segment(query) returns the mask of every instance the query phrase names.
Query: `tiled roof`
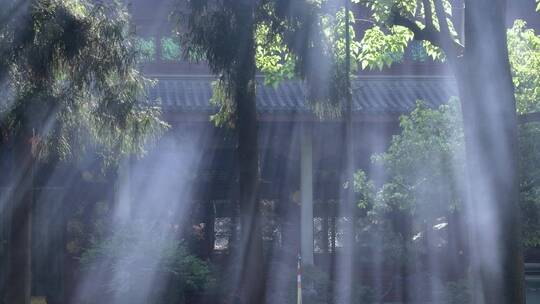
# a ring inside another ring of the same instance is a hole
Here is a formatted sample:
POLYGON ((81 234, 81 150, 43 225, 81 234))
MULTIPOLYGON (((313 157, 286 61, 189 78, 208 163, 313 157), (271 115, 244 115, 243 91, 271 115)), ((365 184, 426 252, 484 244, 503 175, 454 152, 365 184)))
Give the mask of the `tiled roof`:
MULTIPOLYGON (((457 94, 455 83, 448 78, 436 77, 374 77, 370 78, 358 78, 353 80, 352 85, 353 93, 354 111, 368 113, 372 112, 403 113, 411 110, 419 99, 424 100, 428 105, 435 107, 448 101, 450 97, 457 94)), ((150 100, 155 100, 162 105, 164 111, 187 112, 211 112, 217 109, 209 102, 212 95, 211 84, 214 78, 208 77, 158 77, 156 86, 148 89, 150 100)), ((274 87, 264 85, 260 80, 257 89, 257 101, 258 111, 262 113, 298 113, 311 111, 305 99, 305 90, 302 81, 285 81, 274 87)))

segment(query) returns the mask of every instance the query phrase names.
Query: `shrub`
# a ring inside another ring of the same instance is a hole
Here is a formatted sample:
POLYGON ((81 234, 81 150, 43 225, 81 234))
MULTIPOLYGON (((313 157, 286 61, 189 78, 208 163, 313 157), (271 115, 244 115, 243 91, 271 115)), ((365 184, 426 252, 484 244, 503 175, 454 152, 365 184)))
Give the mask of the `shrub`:
MULTIPOLYGON (((332 283, 328 274, 316 266, 309 266, 307 265, 303 267, 302 276, 302 299, 303 303, 312 304, 324 304, 328 303, 329 289, 332 283)), ((286 281, 285 285, 287 288, 283 291, 282 285, 276 286, 275 290, 272 288, 269 289, 267 303, 292 304, 297 302, 296 268, 291 265, 286 265, 278 263, 272 266, 272 269, 280 269, 279 273, 274 273, 274 280, 286 281)), ((374 303, 374 294, 371 288, 360 285, 353 284, 352 297, 351 302, 356 303, 369 304, 374 303)), ((338 289, 341 287, 337 286, 336 297, 334 303, 339 304, 345 304, 344 300, 339 297, 340 292, 349 292, 350 290, 338 289)))
POLYGON ((150 228, 143 224, 125 228, 118 231, 112 236, 95 243, 82 255, 81 262, 88 278, 96 278, 98 274, 109 273, 101 284, 97 284, 95 292, 104 287, 108 297, 113 298, 116 303, 128 303, 132 304, 141 303, 185 303, 186 298, 203 292, 213 281, 209 266, 203 261, 189 253, 180 241, 176 240, 161 227, 155 226, 150 228))
POLYGON ((449 282, 446 286, 444 297, 444 304, 466 304, 470 303, 470 291, 467 280, 458 280, 460 281, 449 282))

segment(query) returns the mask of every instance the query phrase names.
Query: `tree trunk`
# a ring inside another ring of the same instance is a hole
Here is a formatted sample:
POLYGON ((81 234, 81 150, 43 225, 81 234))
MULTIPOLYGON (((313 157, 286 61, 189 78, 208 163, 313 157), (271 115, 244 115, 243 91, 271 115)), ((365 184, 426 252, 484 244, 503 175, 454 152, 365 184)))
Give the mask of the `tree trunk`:
POLYGON ((514 94, 508 55, 505 24, 504 26, 506 0, 471 0, 466 3, 465 23, 466 45, 462 66, 458 67, 456 77, 459 87, 463 113, 469 183, 469 196, 466 203, 471 235, 471 253, 474 281, 473 303, 508 303, 519 304, 524 303, 523 284, 523 264, 518 200, 517 123, 514 94))
POLYGON ((7 285, 4 303, 30 304, 31 290, 31 223, 33 199, 32 191, 33 175, 33 157, 31 149, 30 136, 27 134, 22 134, 17 137, 14 146, 14 170, 12 178, 15 182, 13 186, 11 213, 11 226, 9 236, 8 259, 7 285))
POLYGON ((409 284, 408 285, 409 269, 408 265, 410 249, 409 248, 409 239, 402 239, 402 248, 403 252, 402 254, 402 258, 399 262, 399 267, 401 292, 401 296, 400 301, 404 304, 410 303, 409 284))
MULTIPOLYGON (((5 298, 5 293, 7 288, 6 283, 8 260, 9 232, 11 224, 10 221, 11 216, 10 205, 7 200, 10 198, 10 190, 8 181, 9 179, 9 174, 4 174, 5 179, 1 181, 0 188, 0 303, 2 303, 5 298)), ((0 126, 0 162, 9 162, 10 160, 11 150, 8 146, 8 132, 0 126)), ((5 165, 0 163, 0 167, 5 165)))
POLYGON ((236 126, 238 134, 239 179, 240 241, 239 251, 241 260, 240 279, 237 293, 238 301, 242 304, 263 303, 265 283, 263 248, 259 204, 257 196, 259 181, 258 138, 258 127, 256 107, 255 82, 255 74, 256 70, 255 61, 254 25, 255 1, 245 0, 239 13, 239 22, 242 26, 242 41, 239 46, 238 63, 235 73, 236 89, 235 93, 237 114, 236 121, 236 126))
POLYGON ((410 243, 412 239, 412 219, 404 210, 394 209, 390 214, 391 221, 393 232, 397 234, 400 238, 402 253, 401 258, 397 262, 397 273, 399 273, 400 295, 400 301, 403 303, 410 303, 410 297, 408 280, 410 267, 409 268, 410 252, 410 243))
POLYGON ((447 236, 448 242, 448 249, 446 257, 447 261, 446 270, 446 274, 449 281, 456 281, 466 276, 467 269, 470 264, 468 257, 468 251, 466 247, 465 235, 464 233, 465 229, 462 217, 462 212, 458 211, 452 211, 454 212, 449 212, 447 216, 448 220, 447 236))
POLYGON ((342 289, 339 296, 344 303, 352 303, 353 298, 355 267, 355 232, 356 208, 354 198, 354 151, 352 110, 352 94, 350 78, 351 70, 350 44, 351 44, 349 12, 350 12, 350 0, 345 0, 344 4, 345 12, 345 61, 344 65, 346 81, 346 93, 344 102, 345 104, 343 116, 343 149, 344 153, 342 161, 342 170, 340 198, 341 197, 339 217, 349 218, 345 225, 344 229, 343 250, 341 259, 337 261, 341 264, 338 271, 346 272, 338 276, 345 281, 339 282, 342 289))

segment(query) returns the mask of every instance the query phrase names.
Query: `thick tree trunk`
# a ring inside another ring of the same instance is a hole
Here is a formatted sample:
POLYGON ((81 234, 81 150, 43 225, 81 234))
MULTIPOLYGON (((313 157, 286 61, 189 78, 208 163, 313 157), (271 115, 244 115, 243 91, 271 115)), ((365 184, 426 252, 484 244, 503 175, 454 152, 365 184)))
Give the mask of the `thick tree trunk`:
POLYGON ((264 299, 265 279, 262 234, 259 205, 257 194, 259 182, 258 137, 258 127, 256 107, 255 82, 255 74, 256 70, 255 61, 254 28, 255 1, 246 0, 239 15, 243 25, 242 41, 239 46, 238 65, 235 72, 236 76, 236 90, 235 94, 237 111, 236 125, 238 137, 239 177, 240 241, 239 251, 241 259, 240 279, 237 294, 240 304, 263 303, 264 299))
POLYGON ((462 66, 458 67, 456 77, 458 81, 463 112, 469 182, 469 196, 467 200, 467 210, 471 234, 471 258, 474 285, 473 303, 506 303, 519 304, 524 303, 523 284, 523 266, 520 224, 519 220, 517 158, 517 121, 515 109, 515 101, 506 41, 506 30, 504 25, 506 0, 476 0, 467 2, 465 18, 466 46, 462 66))
POLYGON ((409 240, 403 238, 402 243, 402 260, 399 261, 400 284, 400 288, 401 296, 400 301, 404 304, 410 303, 409 284, 408 285, 409 269, 408 265, 409 255, 409 240))
POLYGON ((30 304, 31 290, 31 223, 33 199, 32 191, 33 175, 33 158, 31 149, 30 136, 23 134, 16 140, 14 154, 14 172, 12 176, 14 182, 14 186, 11 202, 12 203, 11 226, 9 236, 8 259, 8 269, 6 283, 6 288, 5 303, 30 304))
POLYGON ((259 205, 257 198, 257 190, 259 181, 258 166, 257 135, 257 127, 254 94, 254 83, 249 83, 250 88, 247 96, 238 96, 238 117, 237 122, 238 134, 239 178, 240 197, 239 201, 240 209, 240 241, 241 245, 239 249, 242 253, 242 260, 243 266, 241 270, 241 292, 242 304, 256 303, 262 303, 264 287, 263 280, 264 273, 263 271, 264 267, 262 247, 262 236, 259 205))
POLYGON ((408 262, 410 259, 410 243, 412 239, 412 219, 403 211, 396 209, 391 212, 390 216, 394 233, 400 236, 401 242, 402 253, 401 257, 396 264, 398 268, 396 272, 399 273, 400 295, 400 301, 403 303, 410 303, 410 297, 408 280, 410 267, 408 262))
POLYGON ((340 264, 339 271, 345 272, 338 276, 344 281, 337 282, 341 287, 339 296, 344 303, 352 303, 355 280, 355 246, 356 248, 355 234, 356 208, 354 198, 354 155, 353 126, 352 113, 353 109, 352 104, 352 94, 350 78, 351 70, 350 43, 351 45, 350 29, 349 25, 350 0, 344 0, 345 16, 345 38, 346 42, 345 47, 345 55, 344 72, 346 79, 346 93, 344 102, 343 125, 343 149, 344 153, 342 163, 340 198, 341 199, 339 217, 348 217, 349 220, 344 228, 343 250, 341 259, 337 260, 340 264))
MULTIPOLYGON (((5 300, 7 268, 8 264, 8 248, 9 244, 8 240, 9 236, 11 212, 10 209, 10 204, 6 203, 9 198, 10 190, 8 180, 8 174, 4 173, 4 180, 1 181, 0 186, 0 304, 5 300)), ((9 161, 9 156, 12 154, 8 146, 8 133, 0 124, 0 162, 5 162, 9 161)), ((0 167, 5 165, 0 163, 0 167)))

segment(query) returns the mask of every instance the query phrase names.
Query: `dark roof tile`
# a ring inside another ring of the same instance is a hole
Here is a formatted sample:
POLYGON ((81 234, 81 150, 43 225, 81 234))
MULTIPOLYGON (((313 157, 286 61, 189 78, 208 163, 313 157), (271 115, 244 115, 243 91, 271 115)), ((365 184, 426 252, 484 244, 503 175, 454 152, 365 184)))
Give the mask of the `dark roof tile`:
MULTIPOLYGON (((414 106, 417 100, 422 99, 430 106, 436 107, 448 101, 451 96, 457 94, 455 82, 448 78, 438 77, 374 77, 372 78, 357 78, 352 81, 353 99, 353 107, 354 111, 367 113, 372 112, 383 112, 402 113, 410 111, 414 106)), ((158 77, 156 85, 148 88, 148 95, 151 101, 158 102, 167 110, 171 110, 183 112, 199 112, 215 110, 217 108, 209 103, 212 95, 212 77, 158 77)), ((264 85, 260 80, 257 87, 257 100, 259 113, 284 113, 309 112, 309 107, 307 102, 303 81, 292 80, 283 82, 274 87, 264 85)))

